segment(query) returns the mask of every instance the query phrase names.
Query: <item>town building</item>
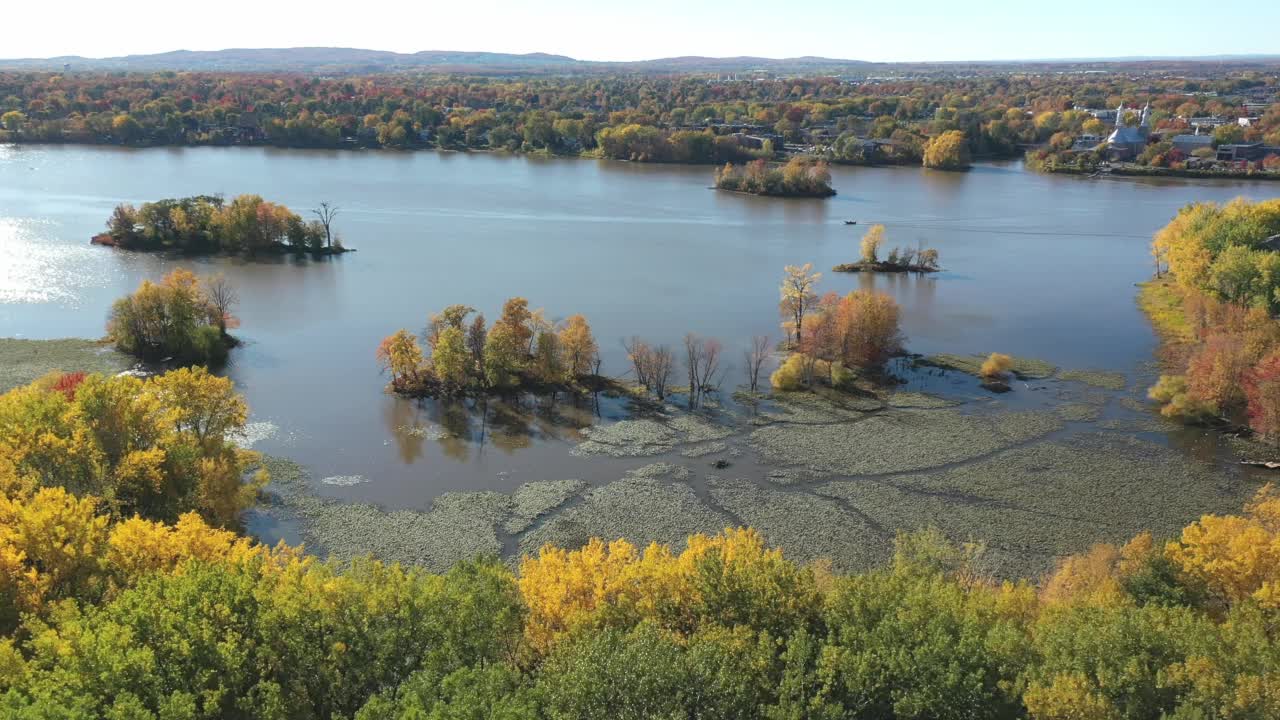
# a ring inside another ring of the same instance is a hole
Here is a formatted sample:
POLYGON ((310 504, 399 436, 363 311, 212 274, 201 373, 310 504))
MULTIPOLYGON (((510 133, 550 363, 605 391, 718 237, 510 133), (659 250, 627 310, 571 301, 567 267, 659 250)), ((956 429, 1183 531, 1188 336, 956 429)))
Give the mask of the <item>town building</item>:
POLYGON ((1266 149, 1261 142, 1249 143, 1228 144, 1220 145, 1217 149, 1217 160, 1227 162, 1259 160, 1266 154, 1266 149))
POLYGON ((1078 136, 1074 141, 1072 149, 1079 151, 1087 151, 1095 149, 1103 142, 1104 138, 1099 135, 1085 133, 1078 136))
POLYGON ((1174 136, 1169 140, 1175 149, 1189 156, 1195 151, 1200 149, 1213 147, 1213 139, 1211 135, 1191 134, 1182 134, 1174 136))
POLYGON ((1143 109, 1137 126, 1124 126, 1124 118, 1125 114, 1123 104, 1117 109, 1115 127, 1107 140, 1107 156, 1110 161, 1127 161, 1136 158, 1145 149, 1150 132, 1150 107, 1149 102, 1143 109))

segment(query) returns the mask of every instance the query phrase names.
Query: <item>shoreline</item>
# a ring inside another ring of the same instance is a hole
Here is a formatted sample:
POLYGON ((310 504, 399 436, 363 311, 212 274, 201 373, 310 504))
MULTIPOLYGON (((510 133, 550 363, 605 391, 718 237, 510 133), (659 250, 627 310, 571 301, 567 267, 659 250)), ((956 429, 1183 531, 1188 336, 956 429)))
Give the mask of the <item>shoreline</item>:
MULTIPOLYGON (((675 401, 590 426, 564 453, 608 464, 587 475, 573 467, 530 474, 518 488, 447 492, 417 499, 415 508, 326 490, 328 470, 284 453, 279 462, 292 468, 266 489, 275 497, 254 509, 263 540, 273 542, 272 532, 296 532, 317 551, 345 558, 368 553, 440 569, 479 552, 501 554, 509 561, 546 543, 574 548, 591 536, 625 537, 641 545, 654 541, 679 544, 689 534, 748 524, 805 560, 827 558, 843 569, 867 569, 885 561, 895 532, 931 523, 954 539, 982 538, 996 548, 993 561, 1003 577, 1033 577, 1050 569, 1058 557, 1146 529, 1167 535, 1204 512, 1230 512, 1255 490, 1254 475, 1235 471, 1229 462, 1210 465, 1188 463, 1174 444, 1143 435, 1179 431, 1139 399, 1142 379, 1104 371, 1061 370, 1046 363, 1021 359, 1014 391, 998 396, 981 391, 970 366, 982 357, 937 357, 902 361, 909 384, 884 387, 873 396, 832 392, 772 392, 749 411, 732 405, 690 413, 675 401), (1146 498, 1159 483, 1168 489, 1160 503, 1113 502, 1117 488, 1128 487, 1146 498), (1042 518, 1069 504, 1081 515, 1076 521, 1045 523, 1042 518), (997 478, 1028 478, 1012 487, 997 478)), ((96 354, 102 345, 84 340, 74 342, 96 354)), ((434 422, 420 427, 424 437, 434 437, 434 422)), ((360 482, 379 483, 374 474, 360 482)))
MULTIPOLYGON (((585 160, 646 166, 682 168, 716 168, 720 163, 691 163, 640 161, 600 157, 578 154, 527 153, 498 149, 460 149, 431 147, 415 148, 348 148, 300 147, 257 144, 123 145, 104 143, 8 142, 0 143, 0 147, 96 149, 127 151, 223 149, 232 150, 260 150, 291 153, 335 153, 362 152, 396 154, 413 153, 431 153, 459 155, 492 156, 544 160, 585 160)), ((1038 170, 1027 167, 1024 160, 1017 157, 975 159, 968 171, 988 167, 1007 167, 1012 163, 1018 164, 1021 171, 1034 174, 1079 176, 1090 179, 1123 178, 1149 178, 1194 181, 1268 182, 1280 179, 1280 175, 1202 173, 1191 175, 1176 173, 1101 173, 1064 168, 1049 170, 1038 170)), ((827 160, 831 164, 851 171, 857 169, 889 171, 896 170, 928 170, 918 163, 859 164, 827 160)), ((736 191, 723 192, 760 197, 776 197, 736 191)), ((821 196, 802 196, 806 199, 826 199, 821 196)))

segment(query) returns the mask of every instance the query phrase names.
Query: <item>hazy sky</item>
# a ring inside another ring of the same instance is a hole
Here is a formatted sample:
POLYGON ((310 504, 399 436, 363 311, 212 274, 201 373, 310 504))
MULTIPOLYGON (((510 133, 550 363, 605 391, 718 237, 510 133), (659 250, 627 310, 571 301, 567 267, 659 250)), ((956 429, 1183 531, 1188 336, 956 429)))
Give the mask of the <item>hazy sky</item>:
POLYGON ((26 1, 9 3, 0 15, 0 57, 109 56, 187 49, 208 50, 238 47, 342 46, 412 52, 420 50, 481 50, 505 52, 546 52, 593 60, 630 60, 682 55, 822 56, 880 61, 995 59, 1280 53, 1275 29, 1280 23, 1280 2, 1264 0, 1218 0, 1208 5, 1177 0, 1155 3, 1144 0, 1082 0, 1058 5, 1010 0, 926 0, 863 2, 856 0, 761 1, 641 0, 501 0, 471 1, 409 0, 363 3, 327 0, 218 0, 209 4, 163 0, 69 0, 48 4, 26 1))

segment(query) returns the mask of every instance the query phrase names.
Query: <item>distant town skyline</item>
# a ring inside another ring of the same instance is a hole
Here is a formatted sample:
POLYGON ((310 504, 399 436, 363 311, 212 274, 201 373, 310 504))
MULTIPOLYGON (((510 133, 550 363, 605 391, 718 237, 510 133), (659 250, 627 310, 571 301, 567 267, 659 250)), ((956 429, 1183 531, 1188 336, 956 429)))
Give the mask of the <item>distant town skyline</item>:
POLYGON ((409 52, 440 50, 559 54, 581 60, 629 61, 689 55, 722 57, 748 55, 776 58, 810 56, 885 62, 1259 55, 1280 52, 1269 29, 1280 23, 1280 3, 1260 3, 1255 0, 1221 0, 1209 8, 1183 0, 1162 3, 1157 13, 1142 3, 1081 0, 1064 12, 1008 0, 993 0, 974 7, 945 0, 921 0, 908 4, 870 4, 823 0, 796 5, 757 0, 692 2, 602 3, 589 0, 548 0, 542 3, 496 0, 480 5, 461 3, 358 7, 330 0, 295 3, 230 0, 184 13, 162 0, 120 0, 112 4, 72 0, 56 8, 23 2, 4 11, 8 32, 0 54, 4 58, 105 57, 173 51, 324 46, 409 52))

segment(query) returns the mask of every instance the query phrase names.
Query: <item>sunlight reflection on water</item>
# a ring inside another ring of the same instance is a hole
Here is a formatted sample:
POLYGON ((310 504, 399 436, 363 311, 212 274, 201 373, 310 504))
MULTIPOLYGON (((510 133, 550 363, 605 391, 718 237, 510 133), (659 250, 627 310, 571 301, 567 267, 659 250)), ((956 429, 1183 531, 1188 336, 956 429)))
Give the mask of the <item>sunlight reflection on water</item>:
POLYGON ((56 303, 74 307, 78 306, 80 289, 87 286, 102 286, 108 278, 101 270, 103 255, 87 245, 73 245, 57 239, 56 224, 51 222, 0 216, 0 303, 56 303))

